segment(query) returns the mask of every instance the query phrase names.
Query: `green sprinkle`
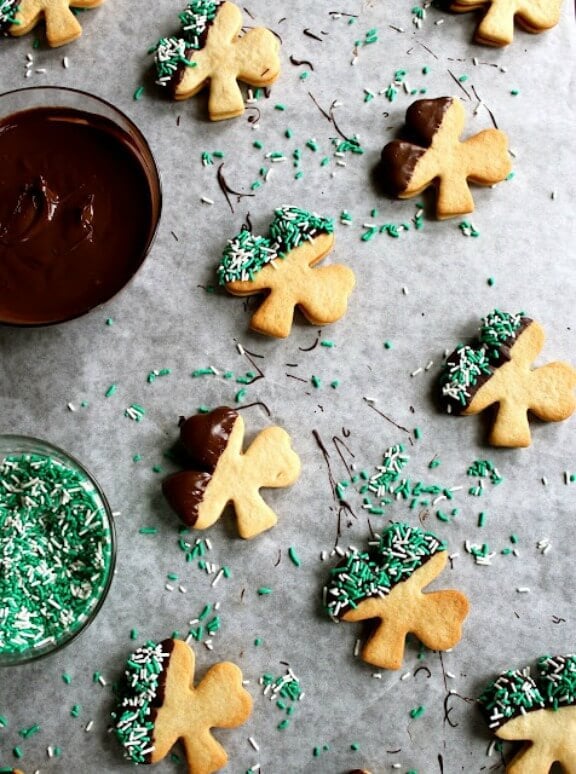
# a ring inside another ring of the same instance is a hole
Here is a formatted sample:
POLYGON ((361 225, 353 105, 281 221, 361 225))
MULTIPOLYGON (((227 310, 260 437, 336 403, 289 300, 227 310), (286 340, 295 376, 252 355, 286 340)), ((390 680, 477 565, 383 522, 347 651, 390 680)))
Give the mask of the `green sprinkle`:
POLYGON ((428 465, 429 470, 430 469, 434 469, 438 467, 441 463, 439 459, 435 457, 435 458, 432 459, 428 465))
POLYGON ((13 754, 15 758, 20 759, 23 757, 23 753, 20 747, 16 746, 13 749, 13 754))
POLYGON ((313 748, 313 755, 314 757, 318 757, 321 755, 322 751, 321 747, 316 746, 316 747, 313 748))
POLYGON ((311 380, 312 385, 316 388, 320 388, 322 383, 319 377, 312 375, 311 380))
POLYGON ((37 38, 35 38, 32 45, 33 49, 39 49, 41 44, 39 39, 37 38))
POLYGON ((339 380, 335 379, 330 383, 330 387, 334 389, 336 389, 339 385, 340 384, 339 380))
POLYGON ((412 719, 416 719, 421 717, 425 712, 425 707, 421 705, 417 707, 412 709, 409 714, 412 719))
POLYGON ((205 405, 200 405, 197 409, 197 413, 202 414, 206 414, 210 413, 210 408, 205 405))
POLYGON ((157 534, 158 530, 158 528, 154 527, 143 527, 139 529, 139 534, 148 535, 150 535, 157 534))
POLYGON ((2 715, 0 715, 0 728, 4 728, 8 727, 8 721, 6 717, 2 715))
POLYGON ((81 712, 81 705, 75 704, 71 709, 70 713, 71 717, 77 718, 80 716, 81 712))
POLYGON ((134 628, 132 628, 130 632, 130 639, 133 640, 137 640, 139 635, 138 630, 134 628))
POLYGON ((484 512, 480 512, 478 516, 478 527, 484 527, 486 523, 486 513, 484 512))
POLYGON ((515 174, 513 171, 509 173, 505 179, 508 181, 512 180, 515 176, 515 174))
POLYGON ((358 743, 354 742, 355 743, 351 743, 350 748, 353 751, 357 751, 360 749, 360 745, 358 743))
POLYGON ((260 596, 264 596, 272 594, 272 589, 271 589, 267 587, 262 587, 258 588, 257 593, 260 596))
POLYGON ((511 89, 510 94, 513 96, 518 96, 520 92, 519 89, 515 88, 513 89, 511 89))
POLYGON ((227 579, 230 578, 232 574, 230 569, 226 566, 222 566, 223 577, 227 579))
POLYGON ((137 101, 141 100, 144 94, 145 90, 144 86, 139 86, 135 91, 133 95, 133 100, 137 101))
POLYGON ((419 427, 415 427, 413 431, 415 439, 417 440, 421 439, 422 435, 422 433, 419 427))
POLYGON ((323 167, 326 166, 330 163, 330 158, 326 156, 324 157, 323 157, 319 165, 323 167))
POLYGON ((111 384, 108 388, 105 393, 105 397, 108 398, 112 396, 116 393, 117 389, 117 385, 115 384, 111 384))
POLYGON ((426 75, 427 74, 430 72, 430 67, 428 66, 424 66, 422 69, 422 74, 426 75))
POLYGON ((287 128, 284 133, 286 138, 291 139, 293 136, 293 131, 289 128, 287 128))
POLYGON ((138 454, 134 454, 132 458, 132 461, 136 463, 142 460, 142 455, 138 454))
POLYGON ((32 736, 39 732, 42 728, 37 724, 32 725, 32 726, 19 730, 19 734, 23 739, 27 739, 32 736))
POLYGON ((254 646, 258 647, 259 646, 262 644, 262 640, 260 637, 256 637, 254 641, 254 646))
POLYGON ((93 674, 92 679, 93 683, 97 683, 99 682, 101 677, 101 673, 99 671, 95 671, 93 674))
POLYGON ((168 580, 177 581, 179 577, 176 573, 170 572, 168 573, 167 574, 167 578, 168 580))
POLYGON ((459 75, 458 81, 462 83, 467 81, 468 79, 468 75, 464 74, 460 76, 459 75))
POLYGON ((235 395, 235 403, 239 403, 243 402, 244 399, 247 393, 247 392, 246 388, 240 388, 235 395))
POLYGON ((289 720, 288 719, 284 719, 277 725, 278 730, 282 730, 286 728, 289 724, 289 720))
POLYGON ((518 544, 519 540, 517 536, 515 534, 511 534, 510 537, 510 539, 511 543, 516 544, 518 544))
POLYGON ((124 410, 124 416, 138 423, 142 421, 145 415, 146 411, 144 407, 139 404, 134 403, 124 410))
POLYGON ((384 348, 387 350, 389 350, 393 348, 393 343, 390 341, 388 340, 384 342, 384 348))
POLYGON ((501 554, 506 556, 511 554, 513 550, 508 547, 505 547, 505 548, 501 550, 501 554))
POLYGON ((490 287, 494 286, 495 282, 495 281, 494 277, 490 277, 487 279, 487 283, 490 287))
POLYGON ((257 149, 261 149, 264 147, 262 142, 259 140, 255 140, 253 143, 253 147, 257 149))
POLYGON ((321 346, 322 346, 326 348, 333 348, 334 346, 334 342, 330 340, 323 340, 320 342, 321 346))
POLYGON ((297 180, 302 178, 304 174, 300 169, 294 176, 294 179, 297 180))
POLYGON ((308 79, 309 75, 310 75, 309 71, 303 71, 300 75, 300 80, 304 80, 308 79))
POLYGON ((318 145, 315 139, 311 138, 312 139, 307 140, 305 144, 309 149, 315 152, 318 150, 318 145))
POLYGON ((296 567, 300 567, 301 565, 301 561, 298 556, 294 548, 293 547, 289 547, 288 551, 289 557, 292 562, 296 567))
POLYGON ((285 111, 286 109, 285 105, 281 103, 279 103, 274 106, 275 111, 276 110, 281 111, 285 111))
POLYGON ((250 189, 254 191, 254 190, 258 190, 262 185, 261 181, 257 180, 250 185, 250 189))

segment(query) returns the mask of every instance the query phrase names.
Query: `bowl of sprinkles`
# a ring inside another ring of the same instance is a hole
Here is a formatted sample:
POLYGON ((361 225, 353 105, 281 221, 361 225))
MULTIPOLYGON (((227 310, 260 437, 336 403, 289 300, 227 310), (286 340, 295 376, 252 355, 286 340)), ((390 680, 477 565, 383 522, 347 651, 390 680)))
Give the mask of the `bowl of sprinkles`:
POLYGON ((62 450, 42 440, 14 435, 0 435, 0 666, 16 665, 48 655, 68 644, 93 621, 107 596, 114 570, 116 545, 112 512, 104 494, 96 480, 79 462, 62 450))

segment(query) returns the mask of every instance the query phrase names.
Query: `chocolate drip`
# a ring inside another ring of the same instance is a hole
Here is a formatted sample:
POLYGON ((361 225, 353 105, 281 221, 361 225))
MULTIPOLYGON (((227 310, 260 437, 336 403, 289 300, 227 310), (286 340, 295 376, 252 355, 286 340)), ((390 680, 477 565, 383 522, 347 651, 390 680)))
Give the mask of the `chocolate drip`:
MULTIPOLYGON (((156 694, 151 703, 150 721, 155 724, 158 712, 164 703, 167 678, 171 658, 162 663, 162 671, 158 678, 158 685, 156 694)), ((160 643, 162 651, 165 653, 171 654, 174 648, 174 640, 171 638, 167 638, 160 643)), ((146 755, 146 761, 149 765, 152 761, 152 754, 151 752, 146 755)), ((151 735, 152 744, 154 745, 154 730, 152 730, 151 735)))
POLYGON ((162 490, 169 504, 178 516, 189 526, 194 526, 199 517, 198 510, 203 500, 205 492, 212 478, 211 474, 207 472, 183 471, 170 476, 163 481, 162 490))
POLYGON ((381 174, 382 182, 388 192, 395 196, 402 194, 408 187, 417 163, 424 154, 425 150, 408 142, 400 141, 393 141, 385 146, 381 155, 381 174))
POLYGON ((431 145, 435 134, 439 129, 444 119, 446 113, 454 100, 450 97, 442 97, 442 98, 418 100, 411 104, 406 113, 406 125, 409 131, 413 132, 415 136, 427 146, 431 145))
POLYGON ((236 410, 226 407, 220 407, 205 415, 196 415, 189 418, 183 423, 180 429, 180 439, 188 454, 193 464, 206 471, 211 472, 215 470, 219 458, 226 448, 231 433, 238 416, 236 410))

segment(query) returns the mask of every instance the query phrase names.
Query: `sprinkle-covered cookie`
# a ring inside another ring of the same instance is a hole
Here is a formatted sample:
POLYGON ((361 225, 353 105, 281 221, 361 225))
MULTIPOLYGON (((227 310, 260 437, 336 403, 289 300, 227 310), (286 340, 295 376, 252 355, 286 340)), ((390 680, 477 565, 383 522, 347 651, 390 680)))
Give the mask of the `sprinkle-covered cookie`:
POLYGON ((492 404, 498 404, 498 410, 489 441, 496 446, 522 447, 531 445, 531 437, 527 415, 529 410, 544 421, 558 421, 568 418, 576 407, 573 389, 576 385, 576 372, 568 363, 556 362, 534 369, 530 368, 532 363, 543 347, 545 335, 541 326, 522 312, 513 314, 496 309, 481 320, 478 342, 473 345, 461 345, 446 359, 440 379, 442 403, 448 413, 467 415, 477 414, 492 404))
POLYGON ((190 774, 211 774, 224 766, 228 759, 226 752, 211 734, 212 727, 231 728, 243 724, 251 713, 252 699, 242 685, 242 673, 238 667, 228 662, 218 663, 210 668, 200 683, 194 688, 195 655, 191 648, 181 640, 168 639, 158 643, 150 641, 133 653, 127 662, 118 707, 113 714, 116 736, 124 749, 125 756, 134 763, 156 763, 164 758, 178 740, 182 740, 190 774))
POLYGON ((544 656, 539 659, 535 677, 531 676, 530 667, 520 670, 511 670, 503 673, 486 687, 478 701, 490 727, 500 739, 526 742, 524 746, 506 767, 507 774, 548 774, 556 762, 566 774, 573 774, 576 770, 576 656, 572 655, 544 656))
POLYGON ((0 0, 0 35, 4 35, 7 34, 9 29, 15 22, 18 5, 19 0, 0 0))
POLYGON ((331 571, 331 579, 324 592, 325 608, 334 620, 358 621, 379 618, 381 623, 363 647, 362 658, 367 662, 384 668, 399 669, 403 659, 405 636, 412 631, 429 648, 444 650, 456 644, 461 637, 461 625, 468 612, 468 600, 458 591, 442 591, 423 594, 421 590, 440 574, 447 561, 446 545, 432 533, 398 522, 386 527, 377 540, 370 542, 368 551, 351 550, 338 566, 331 571))
POLYGON ((282 338, 290 335, 295 307, 298 306, 309 321, 316 325, 328 324, 337 320, 345 313, 349 296, 355 284, 354 274, 349 268, 337 265, 313 269, 333 247, 333 220, 296 207, 285 206, 275 210, 275 215, 266 236, 257 236, 245 228, 228 242, 217 270, 218 280, 231 294, 243 296, 269 291, 268 295, 251 320, 251 328, 261 333, 282 338))
POLYGON ((168 87, 173 97, 179 100, 187 99, 206 87, 210 89, 209 104, 210 120, 221 120, 241 115, 244 111, 244 102, 237 81, 240 80, 256 87, 270 86, 278 77, 280 70, 278 39, 266 28, 249 29, 241 36, 242 16, 240 8, 226 0, 191 0, 179 16, 180 30, 178 35, 161 38, 149 51, 154 54, 158 85, 168 87))

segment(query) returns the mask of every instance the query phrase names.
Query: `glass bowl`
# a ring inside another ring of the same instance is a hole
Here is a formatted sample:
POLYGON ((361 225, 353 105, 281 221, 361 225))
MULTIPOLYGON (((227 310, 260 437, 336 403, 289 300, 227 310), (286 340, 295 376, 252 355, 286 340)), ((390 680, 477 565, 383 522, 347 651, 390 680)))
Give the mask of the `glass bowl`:
POLYGON ((0 435, 0 667, 22 664, 54 653, 69 644, 93 621, 106 599, 114 572, 116 556, 116 538, 112 512, 105 496, 97 481, 84 466, 64 451, 43 440, 16 435, 0 435))
POLYGON ((67 88, 43 86, 0 93, 0 158, 3 164, 0 179, 0 323, 24 327, 53 324, 76 318, 111 299, 129 282, 147 257, 156 233, 162 207, 161 183, 153 154, 145 138, 133 122, 113 105, 91 94, 67 88))

